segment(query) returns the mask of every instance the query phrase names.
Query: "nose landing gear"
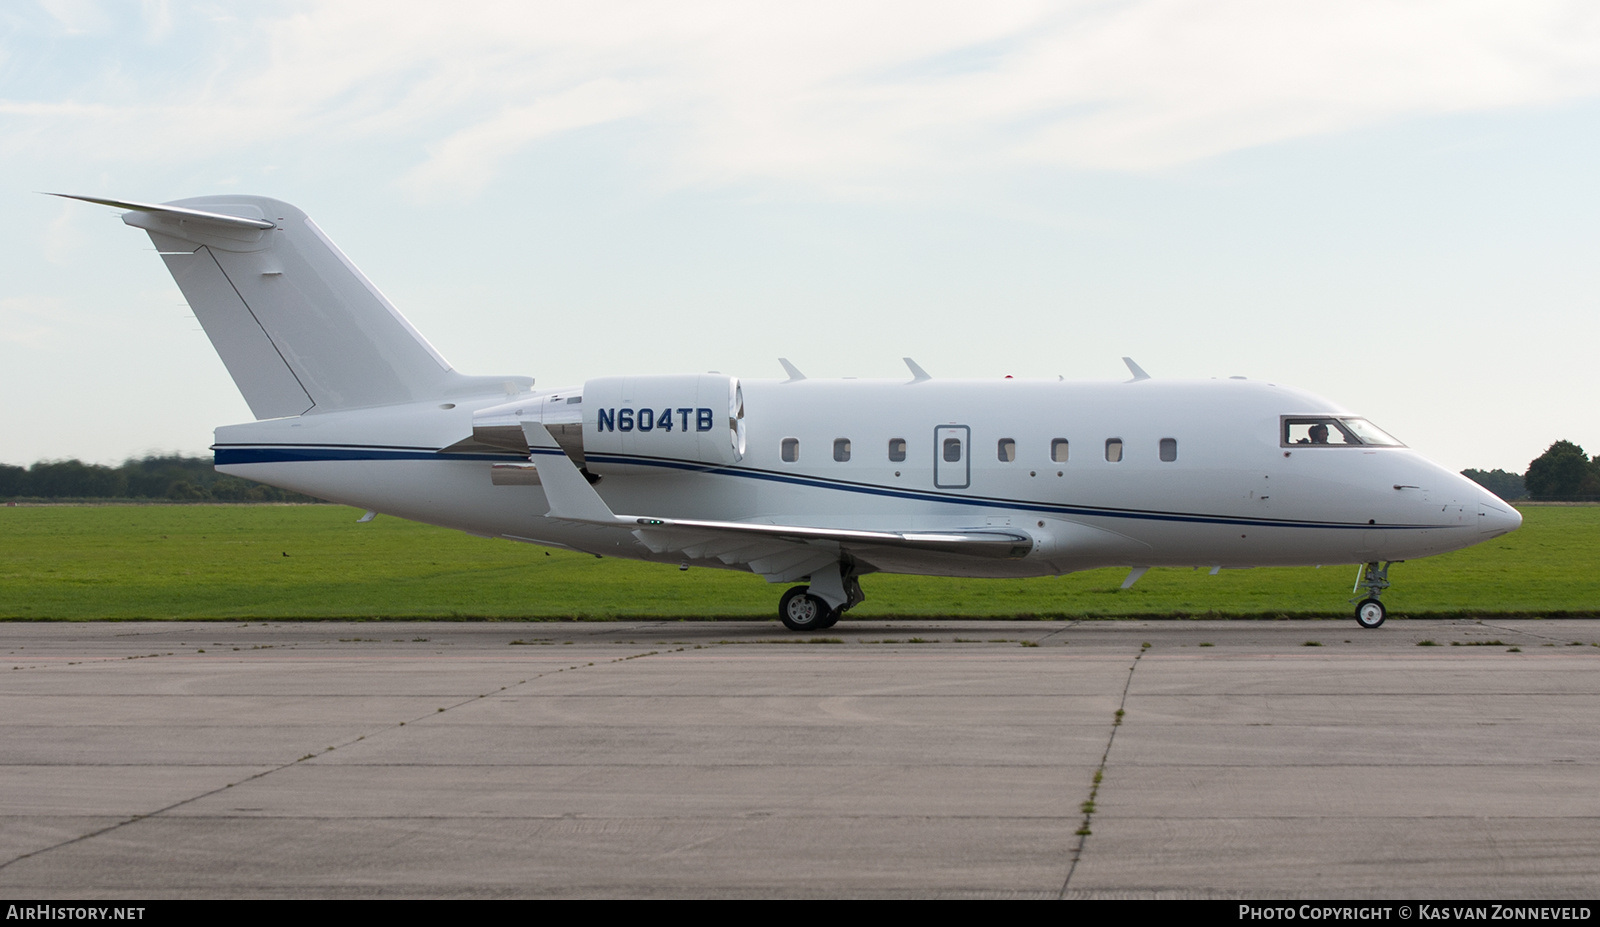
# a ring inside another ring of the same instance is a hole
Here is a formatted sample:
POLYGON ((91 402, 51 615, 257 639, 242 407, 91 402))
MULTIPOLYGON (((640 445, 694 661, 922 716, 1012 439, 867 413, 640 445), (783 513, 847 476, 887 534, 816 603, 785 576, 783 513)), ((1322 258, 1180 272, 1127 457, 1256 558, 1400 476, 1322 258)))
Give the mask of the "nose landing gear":
POLYGON ((1371 629, 1379 627, 1384 623, 1386 616, 1386 609, 1377 598, 1367 598, 1360 601, 1355 614, 1357 622, 1361 627, 1371 629))
POLYGON ((1380 601, 1381 594, 1390 584, 1387 579, 1388 568, 1399 561, 1387 561, 1380 565, 1377 561, 1363 564, 1353 591, 1365 590, 1366 595, 1357 601, 1354 597, 1350 600, 1356 603, 1355 617, 1360 626, 1367 629, 1373 629, 1382 625, 1386 617, 1386 609, 1380 601))

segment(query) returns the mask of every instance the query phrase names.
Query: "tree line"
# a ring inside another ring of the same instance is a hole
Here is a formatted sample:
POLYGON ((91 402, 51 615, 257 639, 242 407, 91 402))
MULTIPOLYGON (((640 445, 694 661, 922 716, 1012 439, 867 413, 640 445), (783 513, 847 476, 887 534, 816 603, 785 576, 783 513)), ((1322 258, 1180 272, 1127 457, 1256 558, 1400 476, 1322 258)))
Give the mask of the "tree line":
POLYGON ((1580 445, 1562 439, 1552 444, 1542 455, 1531 462, 1526 472, 1520 475, 1501 470, 1486 471, 1470 469, 1462 471, 1463 475, 1509 501, 1527 498, 1540 501, 1600 501, 1600 456, 1590 457, 1580 445))
POLYGON ((0 464, 0 499, 119 499, 192 502, 321 502, 316 498, 214 471, 213 457, 170 455, 126 460, 120 467, 86 464, 76 459, 37 462, 28 467, 0 464))

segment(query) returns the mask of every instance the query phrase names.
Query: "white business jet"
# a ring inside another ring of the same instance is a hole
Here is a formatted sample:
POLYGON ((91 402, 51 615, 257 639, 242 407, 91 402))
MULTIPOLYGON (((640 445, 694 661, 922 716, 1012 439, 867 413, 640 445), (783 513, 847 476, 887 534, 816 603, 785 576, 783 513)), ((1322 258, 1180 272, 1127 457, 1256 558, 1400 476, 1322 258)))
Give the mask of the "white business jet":
POLYGON ((265 197, 223 195, 156 204, 73 197, 125 210, 124 223, 147 231, 258 421, 217 428, 214 448, 217 470, 369 510, 488 536, 667 564, 747 570, 773 583, 798 583, 780 597, 779 618, 794 631, 828 628, 864 598, 858 578, 876 572, 972 577, 1049 576, 1099 567, 1131 567, 1125 588, 1153 567, 1235 568, 1358 563, 1356 621, 1373 629, 1386 619, 1381 597, 1391 563, 1467 547, 1518 528, 1521 515, 1495 495, 1427 460, 1359 416, 1306 392, 1243 378, 1168 381, 1149 377, 1130 359, 1128 382, 938 379, 908 358, 905 380, 811 380, 785 359, 786 380, 747 380, 718 374, 602 377, 563 389, 535 389, 531 377, 471 377, 456 372, 298 208, 265 197))

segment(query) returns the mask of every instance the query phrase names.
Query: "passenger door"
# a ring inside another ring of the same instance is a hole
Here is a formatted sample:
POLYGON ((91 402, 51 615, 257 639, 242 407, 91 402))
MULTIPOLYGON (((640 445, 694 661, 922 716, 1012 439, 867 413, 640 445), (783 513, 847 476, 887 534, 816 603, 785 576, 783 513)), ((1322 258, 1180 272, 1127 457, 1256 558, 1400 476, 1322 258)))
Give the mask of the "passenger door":
POLYGON ((934 448, 934 484, 936 488, 947 489, 967 488, 970 484, 970 427, 963 425, 936 425, 934 448))

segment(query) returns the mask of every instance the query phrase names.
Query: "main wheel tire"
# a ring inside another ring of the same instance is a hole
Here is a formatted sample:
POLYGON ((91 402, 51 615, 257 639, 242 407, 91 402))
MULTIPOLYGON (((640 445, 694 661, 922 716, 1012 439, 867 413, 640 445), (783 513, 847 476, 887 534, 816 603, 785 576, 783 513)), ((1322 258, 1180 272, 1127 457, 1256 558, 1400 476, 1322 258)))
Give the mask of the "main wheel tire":
POLYGON ((838 623, 844 612, 844 608, 831 610, 823 623, 817 626, 817 630, 826 630, 838 623))
POLYGON ((1374 598, 1368 598, 1361 601, 1357 606, 1355 613, 1356 620, 1361 627, 1368 629, 1374 629, 1379 627, 1384 623, 1386 616, 1386 610, 1379 600, 1374 598))
POLYGON ((818 597, 808 594, 809 586, 797 586, 787 590, 780 600, 779 617, 787 629, 794 631, 808 631, 819 630, 828 626, 826 622, 832 611, 825 602, 818 597))

